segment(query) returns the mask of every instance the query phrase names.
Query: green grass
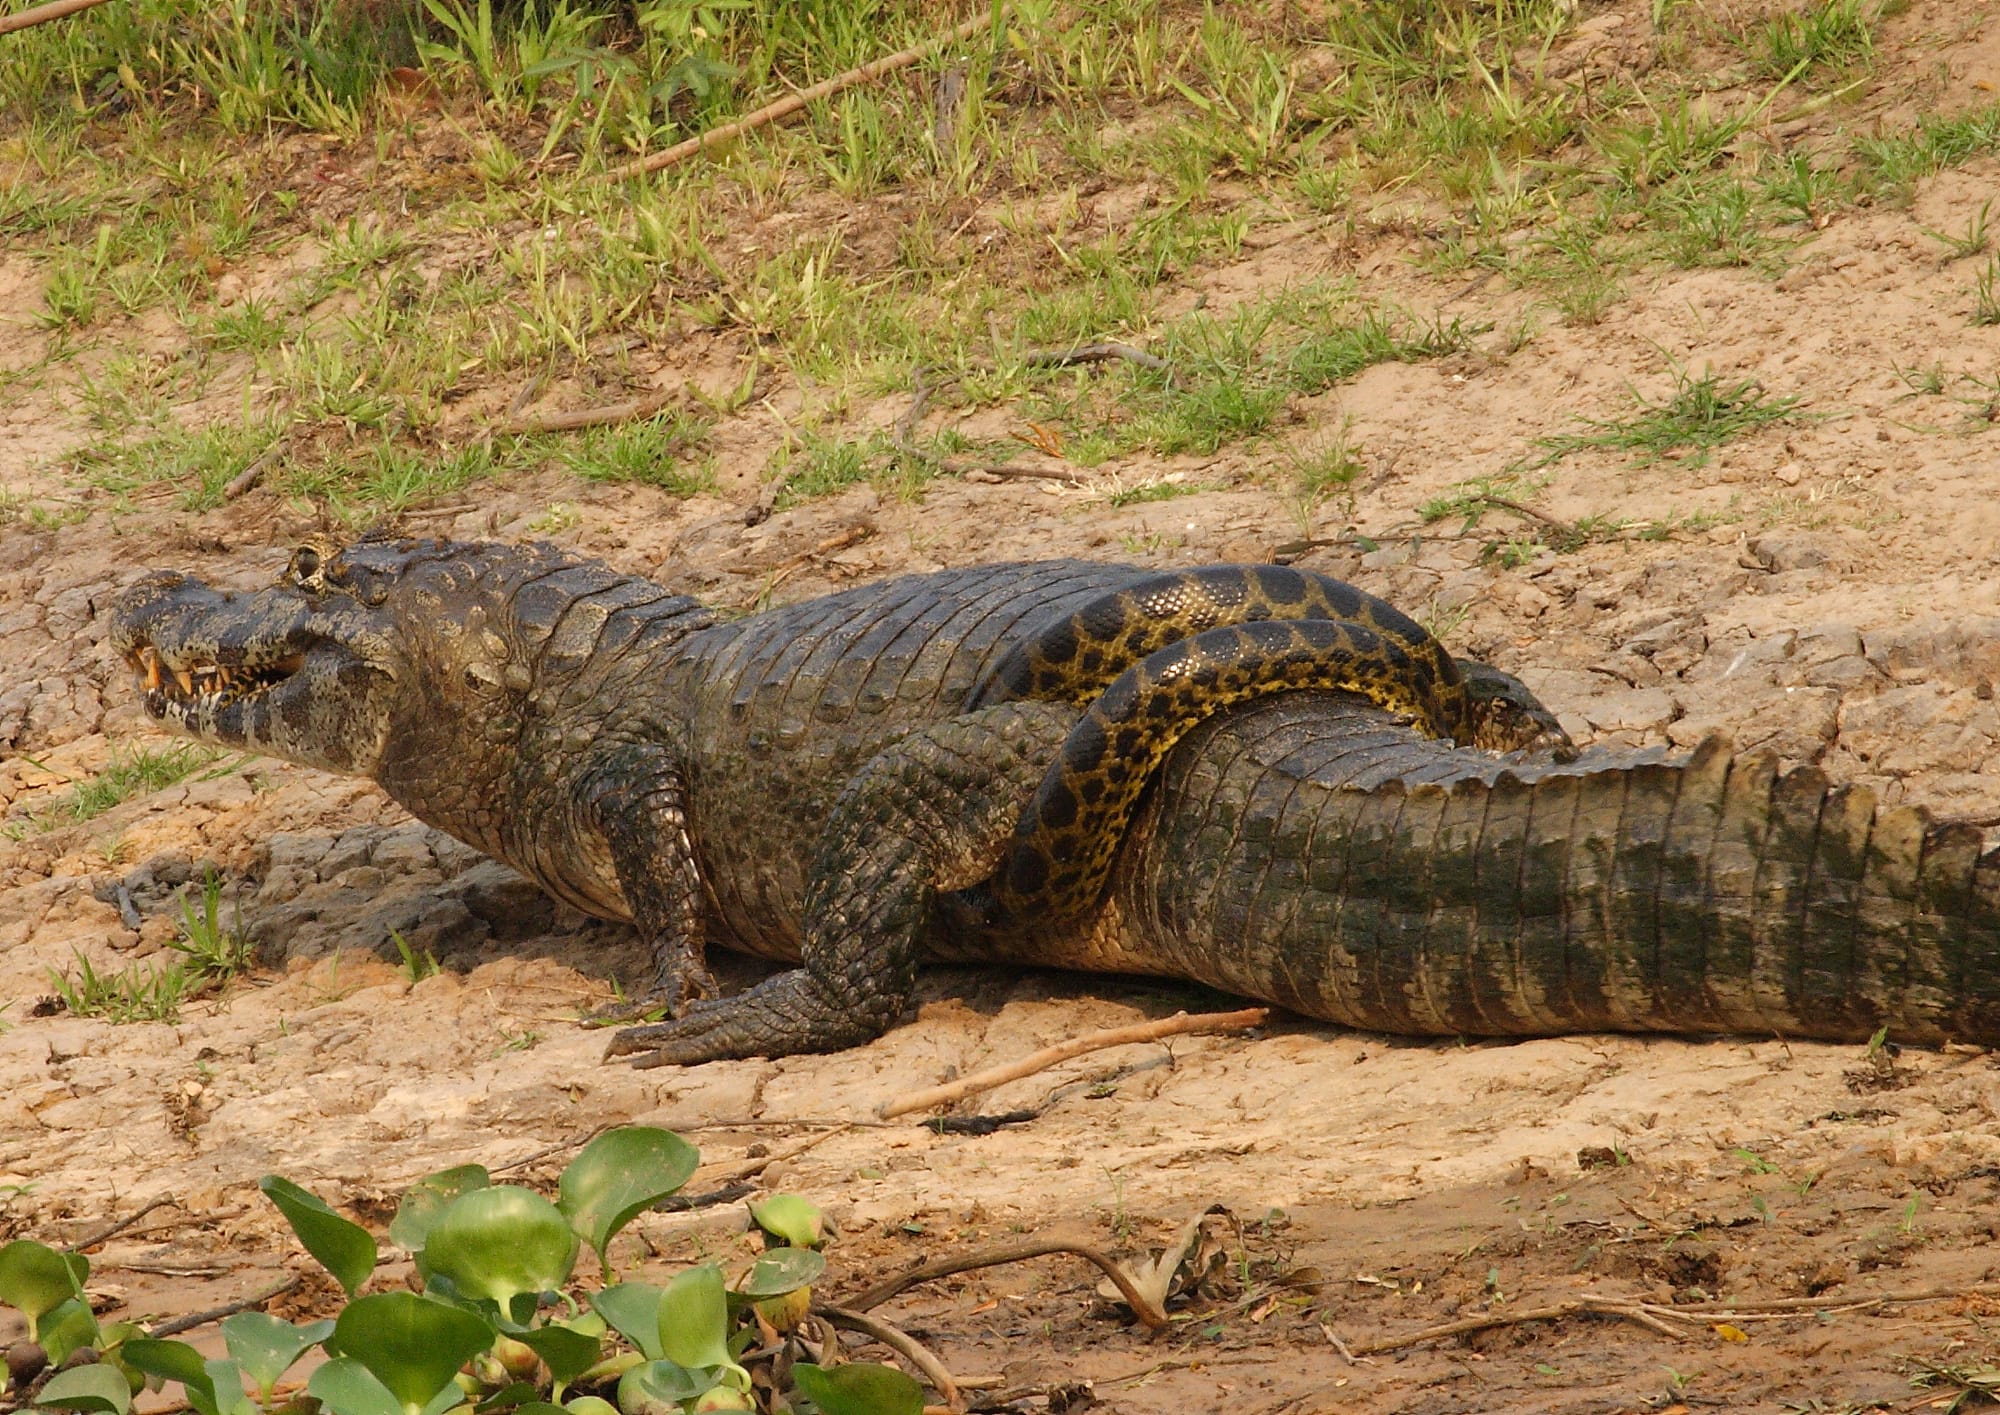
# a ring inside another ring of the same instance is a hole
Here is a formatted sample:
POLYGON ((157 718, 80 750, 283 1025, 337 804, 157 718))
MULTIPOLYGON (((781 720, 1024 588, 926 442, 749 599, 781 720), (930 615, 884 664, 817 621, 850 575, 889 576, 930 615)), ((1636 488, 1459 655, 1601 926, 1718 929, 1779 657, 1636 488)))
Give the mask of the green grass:
POLYGON ((159 748, 115 749, 105 768, 90 778, 76 782, 45 811, 33 816, 43 830, 93 819, 128 800, 165 789, 214 764, 223 754, 202 744, 175 742, 159 748))
POLYGON ((1756 32, 1753 50, 1760 72, 1771 78, 1781 78, 1796 71, 1826 68, 1848 71, 1868 66, 1874 59, 1874 27, 1879 6, 1867 0, 1823 0, 1798 12, 1783 11, 1773 16, 1756 32))
POLYGON ((1690 468, 1705 465, 1716 447, 1761 427, 1796 419, 1797 395, 1772 396, 1757 377, 1727 380, 1710 368, 1697 376, 1676 367, 1673 392, 1655 403, 1634 392, 1638 410, 1625 419, 1582 419, 1590 431, 1539 438, 1535 444, 1545 450, 1533 465, 1545 466, 1582 451, 1603 449, 1627 452, 1643 465, 1670 459, 1690 468))
POLYGON ((101 972, 80 952, 73 952, 73 969, 49 971, 50 986, 66 1011, 79 1018, 102 1018, 115 1024, 139 1022, 178 1022, 181 1007, 192 999, 222 988, 249 964, 249 944, 235 921, 225 927, 220 918, 221 881, 211 872, 206 876, 198 904, 190 891, 181 894, 177 936, 167 945, 177 956, 157 965, 136 962, 116 972, 101 972))
POLYGON ((955 406, 1000 403, 1056 428, 1079 464, 1130 453, 1199 455, 1269 435, 1294 409, 1380 361, 1433 358, 1465 346, 1473 332, 1292 291, 1232 313, 1165 317, 1206 274, 1256 251, 1265 228, 1315 219, 1336 242, 1405 197, 1445 212, 1423 261, 1433 272, 1500 272, 1577 324, 1600 321, 1647 269, 1725 265, 1774 275, 1804 240, 1856 200, 1906 200, 1936 170, 2000 149, 2000 105, 1925 116, 1903 133, 1869 127, 1877 23, 1897 0, 1818 0, 1777 15, 1658 3, 1659 61, 1646 73, 1546 81, 1578 18, 1572 0, 1275 7, 1015 0, 997 52, 980 39, 644 182, 605 183, 605 169, 938 31, 937 9, 908 0, 817 0, 813 6, 398 0, 367 9, 123 0, 10 37, 0 75, 0 237, 40 275, 38 378, 77 396, 97 435, 67 469, 118 498, 166 482, 189 510, 212 509, 229 479, 284 437, 261 485, 357 524, 492 480, 545 469, 690 495, 714 484, 691 423, 517 439, 493 434, 493 412, 524 386, 638 385, 689 337, 741 340, 801 404, 787 502, 874 478, 916 495, 932 473, 855 430, 862 410, 932 363, 966 372, 955 406), (1169 357, 1174 379, 1131 368, 1026 370, 1023 354, 1110 338, 1169 357), (1761 136, 1808 91, 1813 131, 1774 154, 1761 136), (140 352, 159 321, 179 322, 191 347, 164 362, 140 352))
POLYGON ((629 482, 655 486, 678 496, 689 496, 714 489, 716 472, 709 461, 688 465, 688 453, 705 439, 709 426, 705 421, 679 412, 666 412, 645 421, 591 429, 557 452, 557 460, 586 481, 629 482))

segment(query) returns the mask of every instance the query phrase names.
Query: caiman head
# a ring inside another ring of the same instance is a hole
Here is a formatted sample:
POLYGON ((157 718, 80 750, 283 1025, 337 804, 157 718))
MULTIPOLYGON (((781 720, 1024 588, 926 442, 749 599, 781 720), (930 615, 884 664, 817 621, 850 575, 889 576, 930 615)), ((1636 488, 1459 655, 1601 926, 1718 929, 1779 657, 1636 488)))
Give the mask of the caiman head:
MULTIPOLYGON (((370 536, 347 545, 319 538, 298 546, 275 586, 254 592, 221 591, 178 572, 153 573, 122 595, 113 613, 110 642, 134 669, 148 714, 204 741, 354 775, 382 777, 386 763, 506 733, 528 688, 552 624, 524 621, 524 586, 574 579, 610 579, 610 572, 547 545, 521 547, 370 536)), ((553 606, 543 602, 532 619, 546 621, 553 606)))

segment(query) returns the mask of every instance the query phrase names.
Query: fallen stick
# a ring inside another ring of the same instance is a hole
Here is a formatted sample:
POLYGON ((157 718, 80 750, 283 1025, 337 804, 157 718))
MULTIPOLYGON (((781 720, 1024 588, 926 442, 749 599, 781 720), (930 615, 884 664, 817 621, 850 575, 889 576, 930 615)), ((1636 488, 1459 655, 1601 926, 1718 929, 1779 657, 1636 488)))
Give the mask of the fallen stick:
POLYGON ((155 1199, 128 1216, 80 1238, 68 1246, 68 1251, 78 1253, 102 1243, 134 1226, 143 1217, 158 1208, 177 1205, 179 1201, 174 1195, 166 1195, 155 1199))
MULTIPOLYGON (((605 174, 605 180, 617 181, 658 171, 723 143, 797 113, 815 101, 914 64, 931 51, 932 45, 905 49, 850 70, 771 103, 735 121, 704 132, 664 150, 624 164, 605 174)), ((939 44, 960 43, 992 24, 991 15, 965 21, 949 33, 939 44)))
POLYGON ((289 429, 280 434, 254 459, 226 483, 222 491, 222 497, 226 502, 238 499, 253 488, 265 472, 289 447, 291 433, 289 429))
POLYGON ((944 1276, 1057 1254, 1069 1254, 1086 1259, 1106 1274, 1142 1323, 1156 1329, 1167 1325, 1167 1316, 1140 1288, 1124 1267, 1101 1251, 1077 1240, 1058 1237, 1030 1240, 932 1260, 874 1285, 848 1304, 849 1310, 865 1312, 914 1285, 944 1276))
POLYGON ((101 4, 106 0, 52 0, 52 2, 31 8, 12 15, 0 16, 0 35, 37 26, 101 4))
POLYGON ((681 389, 651 394, 641 398, 560 413, 503 418, 493 430, 500 435, 524 435, 573 430, 637 420, 656 415, 685 395, 681 389))
POLYGON ((800 1155, 828 1140, 845 1133, 850 1127, 846 1122, 837 1127, 828 1129, 768 1155, 749 1159, 721 1169, 712 1178, 722 1185, 744 1180, 758 1174, 771 1165, 800 1155))
POLYGON ((939 1358, 914 1338, 891 1324, 863 1313, 822 1303, 813 1303, 812 1311, 837 1328, 860 1333, 892 1349, 915 1365, 944 1399, 951 1411, 962 1411, 964 1407, 960 1386, 939 1358))
POLYGON ((1778 1299, 1746 1303, 1718 1301, 1673 1306, 1590 1294, 1549 1306, 1463 1319, 1340 1349, 1351 1357, 1378 1354, 1432 1341, 1493 1328, 1578 1315, 1602 1315, 1622 1318, 1681 1341, 1687 1337, 1668 1323, 1674 1322, 1696 1327, 1739 1321, 1773 1320, 1808 1312, 1837 1312, 1882 1306, 2000 1295, 2000 1281, 1866 1295, 1860 1294, 1778 1299))
POLYGON ((190 1314, 158 1324, 146 1334, 152 1338, 160 1339, 199 1327, 251 1309, 259 1309, 266 1303, 299 1287, 303 1279, 297 1276, 293 1276, 253 1296, 207 1310, 190 1314))
POLYGON ((877 1117, 884 1119, 948 1104, 1046 1069, 1061 1062, 1092 1051, 1182 1035, 1237 1031, 1260 1025, 1270 1016, 1268 1008, 1252 1008, 1227 1013, 1201 1014, 1176 1013, 1169 1018, 1095 1032, 1044 1048, 1020 1059, 883 1103, 875 1109, 877 1117))

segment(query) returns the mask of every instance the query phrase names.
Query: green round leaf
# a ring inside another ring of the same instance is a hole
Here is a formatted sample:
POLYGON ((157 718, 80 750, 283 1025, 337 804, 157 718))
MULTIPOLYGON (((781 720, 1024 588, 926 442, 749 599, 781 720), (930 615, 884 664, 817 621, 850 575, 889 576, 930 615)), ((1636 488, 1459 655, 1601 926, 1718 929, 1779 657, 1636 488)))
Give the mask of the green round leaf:
POLYGON ((580 1237, 591 1245, 607 1268, 606 1251, 612 1238, 636 1215, 682 1187, 700 1162, 697 1149, 678 1136, 660 1128, 633 1126, 610 1130, 591 1141, 562 1173, 557 1203, 580 1237))
POLYGON ((569 1415, 619 1415, 618 1407, 600 1397, 587 1395, 575 1397, 566 1402, 565 1409, 569 1415))
POLYGON ((562 1324, 552 1323, 543 1327, 513 1331, 508 1334, 533 1350, 541 1359, 556 1382, 566 1385, 574 1380, 597 1361, 602 1346, 601 1337, 582 1333, 562 1324))
POLYGON ((336 1322, 334 1341, 343 1354, 361 1363, 391 1394, 404 1411, 414 1415, 443 1390, 466 1361, 489 1348, 497 1334, 492 1324, 469 1310, 406 1292, 389 1292, 357 1298, 344 1309, 336 1322))
POLYGON ((218 1415, 263 1415, 257 1403, 244 1393, 242 1369, 234 1359, 219 1358, 207 1360, 204 1364, 204 1371, 215 1394, 218 1415))
POLYGON ((757 1299, 779 1296, 807 1286, 819 1278, 827 1264, 822 1254, 804 1247, 781 1247, 761 1254, 736 1291, 742 1296, 757 1299))
POLYGON ((333 1320, 322 1320, 300 1327, 256 1310, 233 1314, 221 1323, 221 1332, 230 1355, 261 1392, 267 1404, 271 1389, 304 1352, 325 1340, 335 1329, 333 1320))
POLYGON ((180 1382, 191 1389, 209 1383, 201 1353, 190 1344, 181 1341, 139 1337, 128 1339, 119 1345, 119 1355, 125 1364, 142 1373, 180 1382))
POLYGON ((283 1214, 306 1250, 334 1276, 350 1299, 372 1273, 377 1255, 375 1240, 366 1230, 340 1215, 316 1195, 279 1175, 268 1175, 259 1180, 259 1187, 283 1214))
POLYGON ((26 1318, 32 1335, 40 1318, 66 1301, 82 1295, 82 1285, 89 1272, 89 1261, 81 1254, 64 1254, 35 1241, 22 1239, 0 1246, 0 1302, 18 1308, 26 1318))
POLYGON ((37 1339, 45 1351, 50 1365, 59 1366, 78 1348, 101 1344, 101 1330, 85 1298, 72 1297, 44 1314, 36 1325, 37 1339))
POLYGON ((620 1380, 617 1392, 617 1407, 628 1415, 679 1415, 687 1401, 695 1399, 719 1383, 720 1377, 718 1370, 691 1370, 669 1360, 647 1362, 627 1372, 620 1380))
POLYGON ((666 1358, 683 1366, 693 1368, 733 1365, 727 1346, 727 1299, 723 1273, 718 1265, 710 1262, 677 1273, 662 1293, 659 1306, 659 1341, 666 1358))
POLYGON ((615 1329, 642 1352, 648 1360, 658 1361, 664 1357, 659 1335, 660 1327, 659 1308, 662 1292, 660 1288, 641 1283, 622 1283, 596 1291, 590 1298, 591 1306, 615 1329))
POLYGON ((472 1190, 454 1201, 431 1223, 423 1250, 427 1269, 446 1278, 456 1292, 468 1298, 492 1300, 518 1321, 532 1314, 532 1303, 523 1302, 524 1311, 515 1312, 515 1299, 559 1287, 569 1279, 578 1251, 578 1240, 560 1210, 535 1192, 516 1186, 496 1186, 472 1190))
POLYGON ((306 1393, 318 1400, 331 1415, 405 1415, 392 1392, 357 1359, 343 1356, 330 1360, 314 1370, 307 1382, 306 1393))
POLYGON ((822 1243, 824 1236, 824 1215, 818 1206, 799 1196, 779 1193, 760 1203, 750 1205, 751 1216, 761 1229, 791 1246, 805 1248, 816 1248, 822 1243))
POLYGON ((491 1177, 485 1167, 477 1164, 467 1164, 440 1171, 418 1181, 405 1191, 389 1228, 390 1241, 411 1254, 423 1250, 430 1226, 449 1204, 467 1192, 492 1185, 491 1177))
POLYGON ((57 1374, 49 1379, 35 1399, 36 1404, 43 1407, 124 1415, 129 1410, 131 1393, 126 1376, 115 1366, 100 1363, 81 1366, 57 1374))
POLYGON ((891 1367, 869 1363, 848 1363, 832 1369, 802 1363, 793 1367, 792 1376, 799 1391, 814 1401, 825 1415, 922 1415, 924 1404, 922 1389, 911 1377, 891 1367))

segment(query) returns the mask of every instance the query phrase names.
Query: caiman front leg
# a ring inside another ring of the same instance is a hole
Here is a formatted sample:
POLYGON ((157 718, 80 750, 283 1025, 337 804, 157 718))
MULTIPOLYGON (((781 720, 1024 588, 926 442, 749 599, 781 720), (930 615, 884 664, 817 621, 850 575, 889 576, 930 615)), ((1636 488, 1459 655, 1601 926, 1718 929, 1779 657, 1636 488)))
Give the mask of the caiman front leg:
POLYGON ((836 1050, 871 1040, 896 1023, 913 996, 919 949, 938 893, 974 886, 991 874, 1022 810, 1075 721, 1076 709, 1062 704, 1015 702, 980 710, 913 734, 871 760, 843 789, 821 838, 807 886, 801 968, 774 976, 735 997, 699 1002, 676 1020, 623 1030, 614 1037, 606 1056, 646 1053, 634 1063, 640 1067, 836 1050))
POLYGON ((604 839, 620 892, 655 963, 655 976, 645 996, 635 1003, 615 1006, 597 1014, 593 1021, 621 1022, 663 1005, 672 1015, 696 999, 713 997, 718 990, 705 964, 703 917, 704 890, 687 825, 685 777, 674 754, 666 747, 634 744, 599 754, 576 782, 575 793, 585 819, 604 839))

